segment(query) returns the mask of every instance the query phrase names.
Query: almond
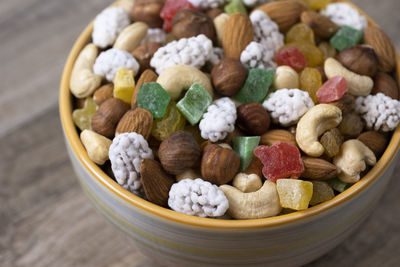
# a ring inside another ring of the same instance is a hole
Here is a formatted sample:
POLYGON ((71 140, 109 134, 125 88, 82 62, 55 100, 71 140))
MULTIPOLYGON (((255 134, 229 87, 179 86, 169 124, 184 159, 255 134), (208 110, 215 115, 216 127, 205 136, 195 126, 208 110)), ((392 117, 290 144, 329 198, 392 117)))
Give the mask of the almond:
POLYGON ((248 16, 240 13, 233 13, 229 18, 226 24, 224 31, 222 43, 226 59, 227 58, 231 58, 240 60, 240 56, 242 52, 253 39, 254 35, 253 26, 248 16))
POLYGON ((257 8, 257 10, 261 10, 265 12, 272 20, 278 24, 280 32, 284 32, 288 31, 291 27, 300 21, 300 17, 302 12, 307 10, 307 7, 303 4, 297 1, 293 0, 287 0, 285 1, 271 2, 263 5, 257 8))
POLYGON ((379 70, 386 72, 391 72, 395 66, 396 62, 396 57, 394 48, 392 43, 389 37, 380 28, 373 26, 368 26, 364 31, 364 38, 365 44, 371 45, 377 55, 379 60, 379 70))
POLYGON ((98 105, 100 105, 106 100, 113 97, 114 84, 110 83, 102 86, 94 92, 93 98, 94 102, 98 105))
POLYGON ((269 131, 261 136, 260 143, 260 145, 265 145, 269 146, 275 143, 280 142, 284 142, 292 144, 296 146, 297 146, 296 139, 295 141, 295 137, 293 134, 286 130, 279 129, 275 129, 269 131))
POLYGON ((340 27, 327 17, 324 16, 314 11, 306 11, 302 13, 301 14, 301 22, 302 22, 307 25, 314 30, 314 32, 317 36, 322 38, 323 39, 328 39, 334 35, 339 29, 340 27))
POLYGON ((393 78, 393 77, 383 72, 378 72, 374 78, 374 87, 371 93, 372 94, 374 95, 378 93, 382 93, 396 100, 400 99, 399 98, 399 88, 396 82, 393 78))
POLYGON ((303 162, 305 169, 301 176, 308 179, 315 180, 328 180, 333 178, 337 176, 339 172, 338 168, 333 164, 325 160, 318 158, 306 157, 302 157, 303 162))
POLYGON ((388 139, 382 134, 378 132, 374 131, 369 131, 362 133, 358 138, 358 140, 365 144, 368 147, 373 151, 376 157, 380 157, 382 155, 386 148, 388 141, 388 139))
POLYGON ((150 69, 146 69, 141 75, 138 80, 133 93, 131 103, 131 108, 133 109, 137 107, 137 96, 139 91, 142 84, 150 82, 154 82, 157 80, 158 76, 154 71, 150 69))
POLYGON ((145 159, 141 162, 140 169, 142 185, 148 200, 153 203, 162 206, 167 207, 169 194, 170 189, 175 182, 174 178, 166 173, 158 162, 152 159, 145 159))
POLYGON ((116 135, 123 133, 130 132, 135 132, 142 135, 147 141, 152 129, 153 118, 151 113, 143 108, 138 107, 133 110, 126 112, 119 122, 116 129, 116 135))

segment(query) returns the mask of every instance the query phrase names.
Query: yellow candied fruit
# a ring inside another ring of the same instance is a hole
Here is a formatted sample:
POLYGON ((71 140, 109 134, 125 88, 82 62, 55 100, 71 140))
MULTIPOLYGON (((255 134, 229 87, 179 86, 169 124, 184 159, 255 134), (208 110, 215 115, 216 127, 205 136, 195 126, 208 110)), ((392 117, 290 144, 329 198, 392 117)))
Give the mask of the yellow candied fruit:
POLYGON ((120 68, 117 72, 114 79, 114 97, 120 99, 126 103, 130 104, 135 86, 134 76, 134 72, 132 70, 124 68, 120 68))
POLYGON ((319 103, 318 102, 318 99, 316 93, 320 88, 322 85, 322 77, 320 73, 317 69, 307 67, 301 72, 300 77, 300 89, 309 93, 309 95, 315 104, 319 103))
POLYGON ((294 179, 279 179, 276 181, 277 189, 281 204, 283 208, 287 208, 295 210, 303 210, 308 208, 310 200, 311 200, 313 192, 313 185, 311 182, 294 179))
POLYGON ((298 42, 287 43, 289 44, 284 45, 281 49, 289 47, 297 47, 304 56, 306 57, 307 61, 307 65, 310 67, 316 67, 322 65, 324 61, 322 52, 321 51, 318 47, 314 45, 307 42, 302 42, 296 41, 298 42))
POLYGON ((313 45, 315 45, 315 41, 314 32, 309 26, 303 23, 299 23, 295 25, 287 32, 285 39, 285 43, 302 42, 307 42, 313 45))
POLYGON ((91 122, 92 118, 96 112, 98 107, 94 101, 92 97, 87 97, 85 101, 84 106, 82 109, 77 109, 73 111, 72 116, 74 124, 82 131, 85 130, 90 130, 91 128, 91 122))
POLYGON ((330 57, 335 58, 337 54, 337 50, 332 45, 327 42, 321 42, 318 46, 323 55, 324 60, 325 60, 330 57))
POLYGON ((162 141, 175 131, 182 130, 185 128, 186 121, 182 114, 177 110, 175 101, 170 101, 167 107, 165 114, 162 118, 154 120, 153 124, 152 133, 151 133, 153 137, 160 141, 162 141))
POLYGON ((331 0, 305 0, 307 3, 310 9, 317 11, 323 9, 329 4, 333 1, 331 0))

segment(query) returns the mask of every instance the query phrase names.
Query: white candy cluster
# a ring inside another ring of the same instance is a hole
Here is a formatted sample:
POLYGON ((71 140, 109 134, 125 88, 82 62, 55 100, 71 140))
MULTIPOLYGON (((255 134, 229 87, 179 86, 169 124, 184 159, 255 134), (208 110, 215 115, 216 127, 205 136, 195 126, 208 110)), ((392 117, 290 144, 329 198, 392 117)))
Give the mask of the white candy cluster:
POLYGON ((218 47, 213 47, 213 51, 211 57, 210 56, 209 62, 214 66, 219 63, 220 60, 224 58, 224 52, 222 48, 218 47))
POLYGON ((235 129, 234 125, 237 117, 235 103, 228 97, 224 97, 217 100, 212 104, 208 107, 207 111, 200 122, 199 127, 201 132, 201 136, 205 139, 215 142, 219 140, 223 140, 227 135, 235 129))
POLYGON ((254 33, 254 41, 255 41, 263 45, 264 49, 272 51, 275 54, 284 44, 284 36, 279 32, 279 28, 277 24, 273 21, 270 18, 266 13, 260 10, 256 10, 251 13, 250 17, 249 17, 253 25, 254 33))
POLYGON ((273 0, 242 0, 242 1, 246 6, 251 7, 257 6, 270 2, 275 1, 273 0))
POLYGON ((148 42, 156 42, 164 44, 166 42, 166 38, 167 34, 163 29, 159 28, 150 28, 147 30, 147 34, 146 37, 142 40, 141 44, 148 42))
POLYGON ((158 49, 151 60, 150 65, 155 68, 157 73, 160 74, 166 69, 172 66, 179 65, 190 65, 200 69, 211 57, 213 53, 213 48, 212 41, 203 34, 197 35, 199 36, 188 38, 182 38, 177 41, 174 41, 158 49))
POLYGON ((280 89, 275 92, 270 94, 270 96, 264 101, 263 105, 265 109, 269 112, 274 122, 286 127, 296 124, 299 120, 308 110, 314 106, 314 104, 308 93, 308 92, 297 89, 280 89))
POLYGON ((357 97, 356 102, 355 108, 356 112, 360 114, 365 121, 368 129, 380 130, 386 132, 394 130, 398 125, 400 121, 400 102, 385 95, 381 93, 374 95, 369 95, 365 97, 357 97))
POLYGON ((93 28, 92 37, 93 43, 97 46, 101 48, 105 48, 113 44, 121 31, 130 24, 130 20, 129 13, 121 7, 111 7, 104 9, 101 13, 97 15, 94 21, 93 28))
POLYGON ((260 10, 256 10, 250 15, 250 19, 253 25, 254 33, 254 41, 250 43, 242 53, 240 59, 243 65, 244 65, 248 68, 252 68, 273 69, 277 67, 276 63, 274 62, 274 58, 275 54, 284 43, 284 37, 279 31, 278 25, 270 19, 266 13, 260 10))
POLYGON ((97 58, 93 67, 93 70, 95 74, 106 78, 110 82, 113 80, 116 73, 120 68, 125 68, 133 70, 135 76, 139 69, 139 65, 135 58, 129 53, 125 51, 116 48, 112 48, 101 53, 97 58))
POLYGON ((216 8, 224 4, 230 0, 190 0, 188 1, 196 7, 196 8, 203 9, 216 8))
POLYGON ((325 16, 330 18, 333 22, 340 26, 346 25, 362 31, 368 26, 368 23, 366 17, 361 15, 357 10, 345 3, 330 3, 325 9, 321 11, 321 14, 325 16))
POLYGON ((253 41, 248 45, 244 51, 242 51, 240 58, 241 63, 246 67, 250 69, 252 68, 269 69, 273 69, 277 67, 276 63, 273 61, 274 53, 271 51, 266 50, 261 44, 253 41))
POLYGON ((217 186, 210 183, 199 178, 194 180, 190 179, 184 179, 177 183, 173 184, 169 192, 169 196, 168 203, 169 207, 175 211, 189 215, 192 215, 202 217, 216 217, 223 216, 229 207, 229 203, 223 192, 217 186))
POLYGON ((121 186, 133 193, 138 193, 141 188, 140 171, 140 166, 142 159, 149 158, 153 159, 153 155, 152 151, 149 147, 147 141, 143 137, 143 136, 134 132, 126 133, 120 134, 114 138, 109 150, 109 156, 112 166, 112 170, 117 181, 121 186))

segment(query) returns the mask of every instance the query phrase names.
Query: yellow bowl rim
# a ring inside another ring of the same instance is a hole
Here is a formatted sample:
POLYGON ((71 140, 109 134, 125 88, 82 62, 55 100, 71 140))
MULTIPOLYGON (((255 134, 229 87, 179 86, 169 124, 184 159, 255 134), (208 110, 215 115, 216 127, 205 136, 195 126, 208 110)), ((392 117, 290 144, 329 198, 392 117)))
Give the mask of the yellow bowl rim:
MULTIPOLYGON (((376 181, 392 161, 398 151, 400 144, 400 126, 396 129, 388 146, 381 158, 365 177, 345 191, 331 200, 325 202, 305 210, 283 215, 268 218, 243 220, 230 220, 203 218, 182 214, 159 206, 149 202, 133 194, 121 187, 118 183, 113 180, 98 166, 93 162, 89 158, 84 147, 81 142, 79 136, 72 119, 72 112, 71 95, 69 89, 69 84, 70 76, 74 62, 82 48, 87 44, 90 38, 93 27, 91 22, 79 36, 70 52, 63 71, 60 85, 59 108, 60 116, 63 129, 66 139, 80 162, 95 179, 117 196, 135 207, 169 221, 186 225, 215 229, 249 229, 279 226, 315 216, 350 200, 358 195, 369 186, 376 181)), ((366 16, 370 24, 377 26, 375 22, 356 6, 345 0, 335 2, 347 2, 361 13, 366 16)), ((400 57, 396 52, 396 63, 397 77, 400 77, 400 57)))

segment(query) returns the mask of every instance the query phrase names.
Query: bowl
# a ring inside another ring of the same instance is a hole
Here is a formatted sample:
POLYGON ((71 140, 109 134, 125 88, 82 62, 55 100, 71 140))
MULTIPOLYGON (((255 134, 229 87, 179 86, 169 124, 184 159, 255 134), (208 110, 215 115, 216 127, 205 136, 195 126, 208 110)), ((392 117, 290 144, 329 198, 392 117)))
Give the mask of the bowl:
MULTIPOLYGON (((91 38, 92 24, 90 24, 77 39, 68 57, 62 76, 59 103, 61 120, 67 149, 74 169, 82 187, 97 209, 122 232, 131 238, 142 252, 164 265, 177 266, 267 266, 298 266, 309 262, 321 256, 339 244, 364 221, 373 209, 387 186, 399 158, 400 134, 400 126, 396 129, 383 156, 364 178, 333 199, 306 210, 270 218, 246 220, 228 220, 193 217, 166 209, 151 203, 129 192, 121 187, 89 159, 72 120, 72 97, 69 91, 69 81, 74 62, 81 50, 91 38)), ((400 77, 400 59, 397 54, 396 76, 400 77)), ((370 24, 376 25, 368 16, 367 17, 370 24)))

